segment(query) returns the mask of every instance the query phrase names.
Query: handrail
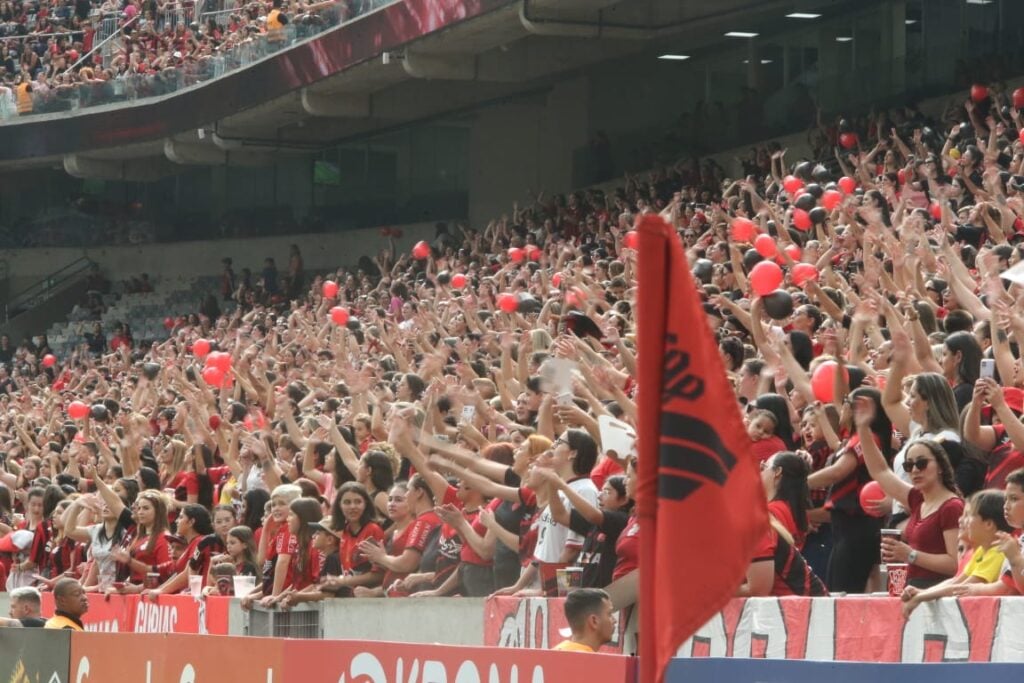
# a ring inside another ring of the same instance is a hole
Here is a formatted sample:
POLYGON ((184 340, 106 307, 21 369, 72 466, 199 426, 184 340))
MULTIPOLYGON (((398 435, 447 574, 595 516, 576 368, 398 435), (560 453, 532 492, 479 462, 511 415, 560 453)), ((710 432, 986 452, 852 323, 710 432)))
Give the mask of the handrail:
POLYGON ((136 14, 126 22, 113 33, 95 46, 88 52, 82 56, 73 64, 66 69, 61 75, 65 75, 71 72, 78 66, 98 50, 105 44, 120 34, 130 25, 139 19, 141 15, 136 14))
POLYGON ((4 306, 4 318, 8 321, 19 313, 27 310, 25 305, 33 299, 49 292, 59 287, 86 270, 95 263, 91 260, 84 256, 55 271, 39 281, 23 290, 8 300, 4 306), (15 311, 14 316, 10 314, 15 311))

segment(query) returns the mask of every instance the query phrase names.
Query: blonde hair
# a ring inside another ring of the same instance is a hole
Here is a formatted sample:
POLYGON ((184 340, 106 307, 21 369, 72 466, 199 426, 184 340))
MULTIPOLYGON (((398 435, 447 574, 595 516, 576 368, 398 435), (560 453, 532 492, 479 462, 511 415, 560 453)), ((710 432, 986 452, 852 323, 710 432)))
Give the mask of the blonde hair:
POLYGON ((283 484, 274 488, 271 494, 271 500, 280 499, 289 504, 302 496, 302 488, 293 484, 283 484))
POLYGON ((535 434, 534 433, 526 438, 530 455, 535 457, 550 449, 552 445, 552 441, 546 437, 535 434))

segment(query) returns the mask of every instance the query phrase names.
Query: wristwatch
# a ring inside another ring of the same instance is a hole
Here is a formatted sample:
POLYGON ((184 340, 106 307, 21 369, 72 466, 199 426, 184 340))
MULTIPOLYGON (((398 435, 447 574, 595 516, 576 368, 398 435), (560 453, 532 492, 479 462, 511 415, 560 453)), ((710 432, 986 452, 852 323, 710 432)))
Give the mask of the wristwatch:
POLYGON ((912 565, 916 564, 916 561, 918 556, 918 552, 912 549, 908 555, 908 564, 912 565))

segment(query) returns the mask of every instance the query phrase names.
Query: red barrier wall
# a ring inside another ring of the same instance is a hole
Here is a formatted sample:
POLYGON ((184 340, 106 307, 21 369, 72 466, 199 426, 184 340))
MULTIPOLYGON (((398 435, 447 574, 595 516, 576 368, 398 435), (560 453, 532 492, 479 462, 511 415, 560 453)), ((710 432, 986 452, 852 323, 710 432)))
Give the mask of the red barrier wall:
MULTIPOLYGON (((564 598, 536 598, 497 597, 486 600, 484 644, 488 646, 542 649, 548 649, 568 638, 571 633, 564 615, 564 598)), ((619 612, 614 641, 602 648, 601 652, 622 654, 622 641, 623 613, 619 612)))
MULTIPOLYGON (((173 595, 161 596, 155 599, 144 598, 139 595, 112 595, 108 597, 98 594, 89 594, 89 610, 83 620, 87 630, 100 632, 213 634, 224 635, 228 634, 228 613, 230 598, 222 597, 209 597, 199 602, 187 595, 173 595)), ((42 614, 49 615, 54 612, 53 593, 43 593, 42 614)))
POLYGON ((193 683, 216 680, 243 683, 413 683, 477 682, 500 683, 549 683, 563 681, 585 681, 589 683, 634 683, 634 659, 622 656, 536 651, 527 653, 502 648, 479 648, 375 642, 268 639, 167 634, 118 634, 84 633, 72 635, 69 680, 79 683, 193 683))

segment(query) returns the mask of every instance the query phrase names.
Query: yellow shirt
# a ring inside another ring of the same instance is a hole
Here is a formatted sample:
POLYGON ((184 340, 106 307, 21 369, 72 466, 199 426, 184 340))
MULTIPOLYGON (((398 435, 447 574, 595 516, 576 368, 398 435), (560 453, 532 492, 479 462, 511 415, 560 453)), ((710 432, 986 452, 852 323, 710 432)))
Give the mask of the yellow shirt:
POLYGON ((969 562, 964 566, 963 575, 968 576, 974 576, 988 583, 996 582, 999 578, 1001 569, 1005 560, 1004 554, 996 549, 990 548, 978 547, 974 551, 969 562))
POLYGON ((76 631, 83 631, 83 628, 77 623, 67 617, 60 615, 55 615, 46 621, 44 628, 49 629, 66 629, 76 631))
POLYGON ((566 640, 552 648, 553 650, 564 651, 579 652, 594 653, 595 651, 585 644, 577 643, 570 640, 566 640))

